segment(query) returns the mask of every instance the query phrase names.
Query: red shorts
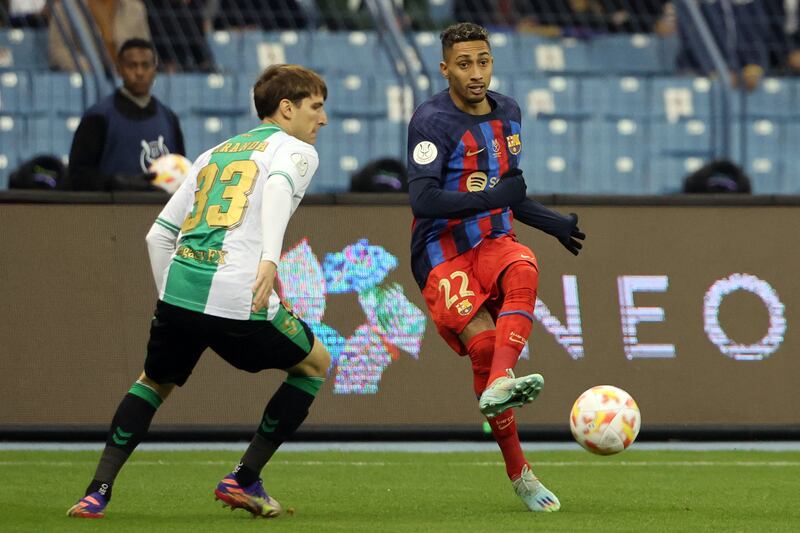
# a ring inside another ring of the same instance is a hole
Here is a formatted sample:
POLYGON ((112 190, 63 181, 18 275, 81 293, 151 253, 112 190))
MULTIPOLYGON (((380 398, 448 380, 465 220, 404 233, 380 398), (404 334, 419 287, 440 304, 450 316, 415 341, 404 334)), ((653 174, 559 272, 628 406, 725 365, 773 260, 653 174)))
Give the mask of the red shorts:
POLYGON ((478 246, 435 267, 429 274, 426 285, 422 292, 430 313, 439 333, 453 350, 462 355, 466 355, 466 349, 458 337, 481 306, 485 306, 495 321, 502 304, 500 289, 497 282, 504 270, 513 262, 524 261, 531 264, 538 270, 537 259, 532 251, 509 236, 505 236, 495 239, 485 238, 478 246))

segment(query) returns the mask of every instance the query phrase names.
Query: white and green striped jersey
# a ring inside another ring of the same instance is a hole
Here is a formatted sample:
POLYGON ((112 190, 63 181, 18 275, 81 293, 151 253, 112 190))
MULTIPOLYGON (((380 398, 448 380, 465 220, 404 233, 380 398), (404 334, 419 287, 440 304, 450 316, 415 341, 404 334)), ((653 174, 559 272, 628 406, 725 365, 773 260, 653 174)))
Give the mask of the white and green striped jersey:
POLYGON ((314 147, 287 134, 274 125, 264 124, 248 132, 236 136, 202 154, 194 163, 186 180, 171 198, 155 222, 177 236, 177 247, 163 275, 160 298, 167 303, 211 315, 242 320, 271 320, 278 311, 279 299, 273 290, 267 310, 251 314, 252 292, 262 254, 262 231, 261 212, 267 180, 279 179, 288 181, 292 191, 292 213, 296 210, 318 166, 318 156, 314 147))

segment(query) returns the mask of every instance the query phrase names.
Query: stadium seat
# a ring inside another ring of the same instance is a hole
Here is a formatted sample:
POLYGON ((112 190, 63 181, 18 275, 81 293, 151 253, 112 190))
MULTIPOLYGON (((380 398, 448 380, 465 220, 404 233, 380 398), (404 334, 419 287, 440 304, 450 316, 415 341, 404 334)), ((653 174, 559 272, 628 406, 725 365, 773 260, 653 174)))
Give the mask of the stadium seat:
POLYGON ((651 107, 650 98, 650 84, 648 79, 643 77, 626 76, 618 77, 585 77, 580 80, 580 106, 586 113, 599 117, 609 118, 630 117, 645 117, 649 115, 651 107))
POLYGON ((194 113, 203 113, 211 115, 224 114, 239 114, 248 112, 250 108, 249 102, 241 101, 237 92, 236 80, 233 76, 218 74, 203 74, 192 73, 188 74, 175 74, 163 77, 168 79, 168 104, 177 114, 194 113))
POLYGON ((356 31, 352 32, 319 32, 314 33, 311 43, 311 54, 304 59, 304 64, 310 64, 311 68, 323 73, 337 72, 348 74, 361 74, 386 75, 395 72, 385 51, 378 41, 378 36, 373 32, 356 31))
POLYGON ((48 72, 33 72, 32 77, 32 111, 37 112, 53 113, 66 116, 82 115, 88 102, 94 99, 93 79, 89 76, 85 79, 78 73, 48 72), (87 89, 91 94, 86 94, 87 89), (83 87, 86 82, 87 88, 83 87))
POLYGON ((442 56, 441 43, 438 35, 432 32, 417 32, 413 38, 413 43, 428 73, 432 78, 438 76, 439 70, 439 66, 442 56))
POLYGON ((684 178, 690 173, 695 171, 707 162, 705 158, 694 156, 688 156, 656 155, 648 158, 648 174, 650 186, 655 192, 663 194, 672 194, 681 192, 684 178))
POLYGON ((602 67, 594 57, 594 52, 591 44, 577 39, 569 38, 551 39, 528 35, 520 35, 518 48, 519 68, 522 73, 578 74, 585 73, 597 73, 602 72, 602 67))
POLYGON ((704 158, 711 157, 714 149, 711 132, 712 126, 708 121, 698 118, 694 118, 672 122, 657 120, 651 124, 649 142, 651 155, 656 156, 663 155, 687 157, 695 156, 704 158))
POLYGON ((255 115, 248 113, 233 116, 233 134, 237 134, 244 133, 260 125, 261 121, 255 115))
MULTIPOLYGON (((490 34, 490 39, 491 51, 493 58, 493 72, 497 74, 508 76, 513 76, 519 74, 519 47, 517 34, 510 32, 496 32, 490 34)), ((440 43, 438 57, 441 58, 441 45, 440 43)))
POLYGON ((744 171, 751 178, 754 194, 780 194, 788 191, 788 184, 784 182, 783 153, 781 123, 777 121, 767 119, 748 120, 744 123, 746 146, 744 171))
POLYGON ((573 78, 558 76, 517 77, 513 81, 513 87, 512 94, 516 99, 520 106, 523 116, 534 117, 541 115, 546 117, 553 116, 572 118, 580 117, 586 114, 579 102, 579 83, 573 78))
POLYGON ((321 131, 316 146, 320 159, 320 167, 311 185, 309 192, 319 193, 332 192, 346 192, 349 188, 350 175, 370 160, 370 130, 368 121, 359 117, 354 118, 342 118, 321 131))
POLYGON ((578 146, 580 122, 561 119, 535 120, 523 118, 522 133, 523 142, 521 167, 524 173, 530 194, 542 194, 571 192, 579 190, 578 159, 578 146))
POLYGON ((80 115, 62 117, 40 116, 27 119, 26 136, 26 143, 20 155, 23 161, 40 154, 53 155, 61 159, 65 164, 67 163, 73 136, 80 122, 80 115))
POLYGON ((407 128, 404 122, 393 122, 386 119, 370 120, 370 132, 371 144, 369 155, 369 160, 385 157, 390 157, 399 159, 405 166, 406 162, 407 142, 407 128))
POLYGON ((652 101, 651 112, 653 116, 666 119, 670 121, 676 121, 683 117, 708 117, 711 112, 711 97, 712 83, 708 78, 698 77, 655 77, 652 83, 652 101))
POLYGON ((665 37, 656 37, 661 68, 662 72, 667 73, 672 73, 676 71, 678 54, 680 53, 681 45, 678 35, 673 35, 665 37))
POLYGON ((0 115, 0 190, 8 188, 8 179, 10 174, 18 165, 21 161, 20 150, 25 141, 24 126, 23 120, 16 116, 0 115))
POLYGON ((242 51, 241 55, 242 61, 241 66, 245 73, 249 74, 252 78, 251 84, 255 82, 256 78, 264 69, 273 64, 287 63, 308 65, 311 56, 310 39, 309 33, 304 31, 272 31, 268 32, 256 31, 247 31, 242 33, 242 51))
POLYGON ((206 34, 206 40, 209 48, 213 56, 217 69, 224 73, 238 73, 242 71, 245 65, 243 59, 245 55, 243 47, 243 36, 242 32, 234 31, 216 31, 206 34))
POLYGON ((606 72, 618 74, 653 74, 662 72, 662 66, 659 54, 659 48, 656 39, 648 35, 640 34, 627 35, 623 34, 616 35, 600 35, 591 39, 592 52, 598 63, 606 72))
POLYGON ((15 29, 0 29, 0 70, 11 69, 29 69, 36 70, 49 68, 47 54, 47 29, 15 29))
POLYGON ((747 119, 764 118, 768 119, 785 120, 797 116, 800 111, 796 110, 796 104, 797 100, 793 93, 791 84, 779 78, 765 78, 757 89, 749 93, 745 93, 743 109, 747 119))
POLYGON ((190 114, 180 117, 188 158, 193 160, 205 151, 225 141, 234 135, 235 119, 231 116, 214 116, 190 114))
POLYGON ((787 194, 800 194, 800 150, 796 149, 800 146, 800 122, 795 122, 785 125, 784 130, 783 145, 781 151, 784 155, 784 192, 787 194))
POLYGON ((583 123, 580 131, 581 163, 579 188, 576 192, 587 194, 647 194, 656 192, 651 186, 645 172, 646 151, 645 144, 647 122, 629 118, 623 118, 616 120, 594 119, 583 123))
POLYGON ((403 85, 396 79, 392 76, 379 76, 374 78, 375 90, 374 94, 375 104, 381 111, 383 117, 396 122, 408 122, 414 109, 414 97, 412 89, 410 86, 403 85))
POLYGON ((354 74, 333 74, 326 76, 326 83, 328 87, 328 99, 325 106, 331 116, 385 116, 387 111, 387 100, 384 95, 379 94, 374 77, 369 75, 354 74))
POLYGON ((31 99, 30 81, 28 74, 23 71, 9 71, 0 73, 0 113, 5 115, 12 114, 19 114, 30 113, 32 104, 31 99))

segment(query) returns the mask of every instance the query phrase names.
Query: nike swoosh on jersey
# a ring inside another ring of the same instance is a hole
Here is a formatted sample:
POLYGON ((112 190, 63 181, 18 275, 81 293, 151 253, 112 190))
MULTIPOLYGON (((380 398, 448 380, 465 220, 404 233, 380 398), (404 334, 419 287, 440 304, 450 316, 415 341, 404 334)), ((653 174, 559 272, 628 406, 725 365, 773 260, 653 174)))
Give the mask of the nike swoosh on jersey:
POLYGON ((486 149, 486 147, 482 147, 481 149, 474 151, 470 151, 469 149, 466 153, 466 156, 469 157, 476 155, 480 153, 486 149))

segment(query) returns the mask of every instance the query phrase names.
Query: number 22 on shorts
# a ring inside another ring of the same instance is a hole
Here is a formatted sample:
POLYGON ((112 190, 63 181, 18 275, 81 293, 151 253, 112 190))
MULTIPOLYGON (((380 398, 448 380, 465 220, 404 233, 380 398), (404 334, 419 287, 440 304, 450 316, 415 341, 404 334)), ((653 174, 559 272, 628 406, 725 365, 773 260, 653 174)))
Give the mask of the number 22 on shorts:
POLYGON ((450 274, 449 279, 443 277, 439 282, 438 289, 444 292, 445 305, 448 310, 457 302, 456 309, 460 315, 465 316, 471 312, 473 307, 472 303, 465 299, 470 296, 475 296, 474 292, 468 289, 468 277, 466 273, 462 271, 456 271, 450 274), (457 294, 451 294, 452 290, 451 280, 455 281, 460 279, 460 286, 457 294))

